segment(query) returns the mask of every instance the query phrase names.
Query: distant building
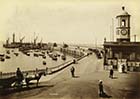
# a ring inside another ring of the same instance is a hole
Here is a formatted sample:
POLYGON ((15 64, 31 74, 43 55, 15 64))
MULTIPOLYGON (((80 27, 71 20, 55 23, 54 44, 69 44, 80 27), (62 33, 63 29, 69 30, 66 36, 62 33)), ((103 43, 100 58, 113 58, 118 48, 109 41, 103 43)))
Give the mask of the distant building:
POLYGON ((128 71, 140 71, 140 42, 136 42, 136 38, 135 37, 135 41, 131 42, 130 33, 130 14, 128 14, 128 13, 125 9, 125 7, 122 7, 122 13, 116 16, 117 21, 118 21, 116 29, 116 42, 106 41, 106 38, 104 41, 105 59, 104 57, 104 66, 108 66, 108 68, 111 64, 112 65, 114 69, 118 69, 121 72, 122 65, 125 65, 125 70, 128 71))

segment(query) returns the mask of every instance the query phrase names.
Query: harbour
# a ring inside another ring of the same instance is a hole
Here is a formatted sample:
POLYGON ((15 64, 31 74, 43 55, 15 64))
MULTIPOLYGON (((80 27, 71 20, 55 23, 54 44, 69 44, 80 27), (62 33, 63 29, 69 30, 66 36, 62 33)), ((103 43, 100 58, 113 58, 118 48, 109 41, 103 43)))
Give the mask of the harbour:
MULTIPOLYGON (((42 68, 50 67, 54 67, 65 62, 66 61, 72 60, 73 59, 72 56, 68 55, 66 55, 66 60, 61 59, 61 56, 64 57, 62 52, 54 51, 53 53, 47 54, 48 51, 44 51, 43 49, 43 51, 39 50, 37 52, 33 50, 30 52, 30 56, 26 55, 19 51, 17 50, 19 49, 8 49, 10 52, 10 59, 5 59, 5 61, 4 62, 0 62, 1 66, 0 64, 1 68, 0 67, 1 71, 10 72, 11 72, 15 71, 17 67, 19 67, 23 70, 29 70, 37 68, 41 69, 42 68), (55 53, 56 55, 56 53, 60 55, 58 58, 57 56, 57 60, 54 59, 54 56, 51 56, 55 53), (44 61, 47 63, 45 64, 41 63, 44 61), (42 54, 40 53, 43 53, 41 52, 45 53, 42 57, 42 54), (18 53, 18 56, 15 55, 15 53, 18 53), (13 68, 10 69, 6 69, 10 67, 11 67, 13 68), (43 57, 44 56, 46 57, 43 57), (8 65, 9 64, 11 65, 8 65)), ((5 51, 2 52, 5 54, 6 54, 6 48, 5 51)))
POLYGON ((0 19, 0 69, 0 99, 72 99, 140 99, 140 51, 140 47, 139 28, 140 14, 138 14, 140 8, 138 4, 140 3, 139 1, 119 1, 117 0, 109 1, 99 0, 91 1, 82 0, 78 1, 64 0, 56 1, 58 0, 34 1, 20 1, 14 0, 9 2, 1 1, 0 2, 1 7, 0 12, 2 15, 0 19))

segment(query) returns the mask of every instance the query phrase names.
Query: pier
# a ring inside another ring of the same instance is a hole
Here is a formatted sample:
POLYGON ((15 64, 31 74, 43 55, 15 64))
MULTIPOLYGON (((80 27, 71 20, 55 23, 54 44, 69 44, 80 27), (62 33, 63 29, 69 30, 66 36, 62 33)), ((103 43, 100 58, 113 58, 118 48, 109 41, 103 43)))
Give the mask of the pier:
POLYGON ((78 58, 84 55, 83 51, 69 48, 60 48, 60 52, 62 52, 62 53, 70 55, 74 57, 74 58, 78 58))
POLYGON ((139 14, 140 6, 140 0, 107 0, 109 1, 101 0, 29 0, 31 1, 23 0, 22 1, 16 0, 10 1, 5 0, 5 1, 0 0, 0 11, 1 15, 0 22, 0 48, 0 99, 140 99, 140 32, 139 26, 140 18, 140 12, 139 14))
MULTIPOLYGON (((107 76, 109 76, 109 71, 104 71, 103 66, 103 59, 98 59, 96 55, 93 53, 93 54, 88 56, 84 58, 81 57, 81 60, 78 61, 78 64, 71 64, 72 60, 71 62, 67 62, 65 65, 61 66, 57 66, 53 68, 52 67, 52 72, 50 72, 50 74, 41 78, 41 81, 39 85, 42 86, 37 88, 31 89, 30 90, 26 89, 26 91, 21 91, 18 95, 21 95, 20 99, 36 99, 41 97, 43 99, 48 99, 52 98, 56 99, 65 98, 71 99, 76 98, 81 98, 82 96, 82 99, 88 98, 89 99, 94 99, 99 98, 98 93, 98 84, 99 80, 103 80, 104 88, 105 91, 107 95, 114 99, 119 98, 132 98, 132 99, 140 97, 138 93, 139 91, 139 82, 136 82, 140 80, 139 78, 140 74, 138 73, 129 72, 128 74, 122 74, 117 71, 114 71, 114 79, 111 79, 107 76), (74 66, 76 71, 75 72, 75 78, 72 78, 70 73, 70 69, 73 65, 74 66), (68 67, 58 72, 52 73, 64 67, 66 67, 64 66, 68 67), (66 65, 70 64, 72 65, 67 66, 66 65), (59 69, 55 69, 58 68, 60 68, 59 69), (39 91, 40 93, 37 92, 39 91)), ((13 94, 8 96, 11 98, 13 98, 17 97, 17 93, 18 92, 13 92, 13 94)), ((6 96, 2 96, 0 97, 4 97, 6 96)))
MULTIPOLYGON (((70 65, 75 63, 73 59, 68 61, 67 61, 57 66, 51 67, 50 68, 46 67, 45 69, 38 69, 38 73, 39 72, 43 71, 46 72, 47 75, 50 75, 55 73, 65 68, 70 65)), ((6 72, 8 73, 4 72, 5 73, 0 72, 0 78, 7 78, 13 76, 17 75, 16 74, 15 72, 6 72)), ((22 71, 23 75, 26 75, 27 72, 29 75, 35 75, 36 71, 37 70, 29 70, 25 71, 22 71)), ((88 55, 84 55, 76 59, 78 61, 87 56, 88 55)))

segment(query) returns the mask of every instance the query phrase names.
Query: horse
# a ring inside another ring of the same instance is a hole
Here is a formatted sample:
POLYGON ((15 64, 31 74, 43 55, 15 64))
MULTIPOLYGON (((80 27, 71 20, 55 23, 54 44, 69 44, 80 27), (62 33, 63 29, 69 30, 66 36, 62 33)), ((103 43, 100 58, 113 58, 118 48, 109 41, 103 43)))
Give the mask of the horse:
POLYGON ((38 75, 37 75, 34 77, 29 77, 25 78, 26 86, 29 87, 30 81, 35 80, 37 80, 36 87, 38 87, 38 85, 39 81, 42 76, 42 75, 46 76, 46 73, 44 72, 39 72, 38 75))
POLYGON ((0 79, 0 88, 8 88, 13 87, 11 85, 17 81, 17 77, 15 76, 11 76, 13 77, 5 78, 0 79))

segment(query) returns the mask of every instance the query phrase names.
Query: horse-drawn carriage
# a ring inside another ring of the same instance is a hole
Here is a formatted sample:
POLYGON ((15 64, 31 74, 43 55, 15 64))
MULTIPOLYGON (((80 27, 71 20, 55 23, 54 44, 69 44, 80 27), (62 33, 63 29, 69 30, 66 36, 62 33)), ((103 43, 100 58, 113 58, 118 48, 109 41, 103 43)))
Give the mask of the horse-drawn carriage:
POLYGON ((9 88, 13 86, 11 85, 17 81, 17 77, 15 76, 11 76, 13 77, 5 78, 1 78, 0 81, 0 88, 9 88))
POLYGON ((45 77, 46 73, 43 71, 41 72, 39 72, 38 75, 37 75, 33 77, 29 76, 31 77, 23 77, 25 78, 21 80, 21 83, 17 82, 19 81, 19 78, 17 76, 13 76, 6 78, 1 78, 0 81, 0 88, 4 89, 7 88, 18 87, 16 88, 20 87, 24 86, 24 85, 28 87, 29 87, 30 83, 30 81, 35 80, 37 81, 36 86, 38 86, 39 81, 43 74, 45 77), (22 84, 23 80, 25 81, 25 84, 22 84))

